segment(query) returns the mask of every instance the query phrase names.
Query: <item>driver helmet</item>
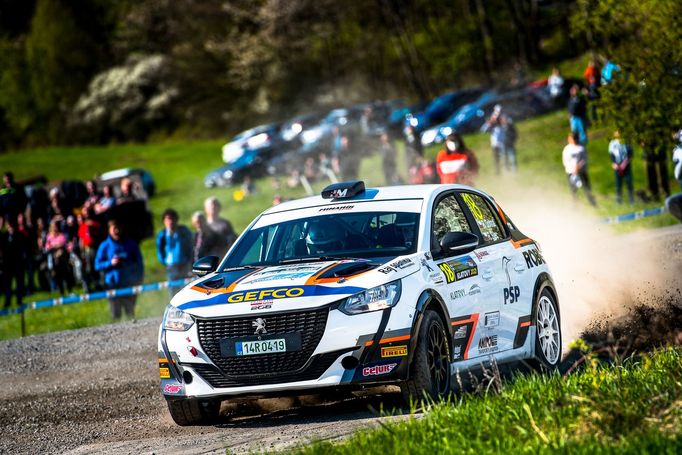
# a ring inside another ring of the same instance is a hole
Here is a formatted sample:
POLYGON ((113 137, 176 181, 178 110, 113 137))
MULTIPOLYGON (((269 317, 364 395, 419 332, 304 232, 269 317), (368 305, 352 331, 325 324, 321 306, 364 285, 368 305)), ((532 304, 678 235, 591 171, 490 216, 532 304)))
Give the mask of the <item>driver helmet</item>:
POLYGON ((306 245, 310 254, 326 253, 341 249, 343 245, 343 241, 345 237, 345 232, 337 222, 330 218, 312 222, 305 237, 306 245))

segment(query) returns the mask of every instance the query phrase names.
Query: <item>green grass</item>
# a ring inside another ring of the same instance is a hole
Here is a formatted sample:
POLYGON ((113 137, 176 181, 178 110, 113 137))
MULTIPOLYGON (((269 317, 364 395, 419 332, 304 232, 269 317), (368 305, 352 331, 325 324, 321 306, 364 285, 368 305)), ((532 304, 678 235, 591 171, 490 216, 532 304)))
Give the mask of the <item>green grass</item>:
MULTIPOLYGON (((302 188, 274 190, 270 177, 256 181, 257 193, 239 202, 233 198, 236 188, 205 189, 202 178, 211 170, 221 165, 220 151, 221 141, 204 142, 118 145, 105 147, 57 147, 28 150, 0 155, 0 169, 12 170, 19 180, 44 173, 52 182, 67 179, 87 179, 107 170, 136 165, 148 169, 157 181, 158 195, 149 201, 157 230, 161 225, 159 217, 164 208, 173 207, 180 213, 182 223, 188 223, 192 212, 202 209, 204 198, 215 195, 223 202, 223 213, 239 232, 259 213, 270 205, 275 192, 280 192, 286 199, 304 196, 302 188)), ((543 188, 551 188, 566 196, 566 203, 571 203, 560 156, 568 130, 567 115, 562 111, 519 123, 518 157, 520 170, 516 182, 495 177, 492 172, 492 156, 487 135, 477 134, 466 137, 467 145, 477 153, 482 168, 477 186, 499 197, 505 194, 507 184, 521 182, 543 188)), ((610 129, 603 126, 591 129, 589 147, 590 175, 599 206, 596 210, 585 206, 584 211, 598 218, 661 205, 657 203, 616 206, 614 199, 614 181, 607 152, 610 129)), ((57 308, 28 311, 26 315, 28 334, 96 325, 110 321, 106 302, 91 302, 84 304, 73 304, 57 308)), ((147 239, 140 244, 145 260, 145 282, 154 282, 165 278, 164 270, 156 259, 153 239, 147 239)), ((161 314, 168 300, 165 291, 140 296, 137 315, 141 317, 161 314)), ((371 154, 363 160, 359 173, 369 186, 384 184, 380 158, 371 154)), ((619 225, 616 229, 624 231, 674 224, 674 218, 668 214, 619 225)), ((0 339, 20 337, 20 316, 0 317, 0 339)), ((645 186, 644 165, 640 150, 636 150, 634 165, 635 186, 641 188, 645 186)), ((397 161, 401 175, 406 176, 405 161, 402 157, 403 144, 398 144, 400 156, 397 161)), ((438 147, 431 147, 426 154, 434 158, 438 147)), ((41 293, 31 299, 49 298, 49 294, 41 293)), ((325 183, 318 183, 314 187, 318 191, 325 183)))
POLYGON ((419 420, 412 417, 383 424, 381 428, 357 433, 341 443, 319 442, 291 451, 298 454, 387 454, 399 453, 422 454, 445 453, 634 453, 674 454, 682 451, 682 353, 679 348, 660 351, 644 357, 608 366, 593 364, 583 371, 566 377, 537 375, 521 376, 504 385, 499 393, 490 392, 483 397, 469 394, 460 395, 454 402, 434 405, 419 420))

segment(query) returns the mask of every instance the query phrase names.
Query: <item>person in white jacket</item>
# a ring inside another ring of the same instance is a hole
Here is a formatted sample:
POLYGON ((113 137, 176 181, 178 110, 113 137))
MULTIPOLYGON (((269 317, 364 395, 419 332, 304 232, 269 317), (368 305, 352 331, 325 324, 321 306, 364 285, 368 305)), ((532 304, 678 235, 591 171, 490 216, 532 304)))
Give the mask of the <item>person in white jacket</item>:
POLYGON ((563 164, 568 177, 569 185, 574 198, 577 199, 577 192, 579 188, 583 188, 586 196, 591 205, 596 206, 596 202, 592 193, 588 174, 587 173, 587 155, 585 147, 579 143, 578 133, 571 133, 568 137, 568 144, 563 148, 562 158, 563 164))

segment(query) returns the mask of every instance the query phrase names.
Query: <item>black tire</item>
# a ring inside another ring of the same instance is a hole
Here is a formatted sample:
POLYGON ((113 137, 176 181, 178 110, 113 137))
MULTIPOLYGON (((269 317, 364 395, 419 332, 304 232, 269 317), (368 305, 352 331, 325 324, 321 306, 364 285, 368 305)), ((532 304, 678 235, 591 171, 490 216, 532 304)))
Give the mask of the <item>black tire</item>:
POLYGON ((556 370, 561 362, 562 338, 559 310, 553 293, 546 287, 538 296, 535 305, 534 317, 535 335, 535 356, 531 363, 532 366, 542 371, 550 372, 556 370), (551 312, 554 316, 547 314, 547 310, 542 310, 548 306, 551 307, 551 312))
POLYGON ((176 399, 174 400, 167 400, 168 409, 175 423, 181 426, 204 425, 210 424, 216 421, 219 415, 220 405, 220 401, 202 401, 195 399, 176 399))
POLYGON ((427 399, 438 400, 447 396, 451 390, 451 384, 450 365, 451 359, 449 337, 442 319, 435 311, 427 310, 424 315, 418 335, 416 347, 413 357, 410 372, 410 378, 401 384, 401 390, 405 401, 427 399))

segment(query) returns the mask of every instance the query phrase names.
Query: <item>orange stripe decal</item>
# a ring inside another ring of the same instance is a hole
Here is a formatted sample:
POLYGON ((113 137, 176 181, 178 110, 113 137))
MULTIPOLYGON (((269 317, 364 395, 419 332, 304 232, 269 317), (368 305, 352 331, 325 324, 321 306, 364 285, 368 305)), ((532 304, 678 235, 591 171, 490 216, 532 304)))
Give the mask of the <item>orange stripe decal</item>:
POLYGON ((529 321, 524 321, 526 322, 522 322, 519 326, 520 328, 527 327, 531 326, 531 322, 529 321))
POLYGON ((511 241, 512 246, 517 249, 527 244, 535 242, 531 239, 527 238, 517 241, 511 241))
MULTIPOLYGON (((383 344, 400 341, 405 341, 410 339, 410 335, 403 335, 405 336, 400 336, 389 338, 380 339, 379 344, 383 344)), ((372 345, 373 345, 373 340, 370 340, 365 343, 366 348, 372 345)))

